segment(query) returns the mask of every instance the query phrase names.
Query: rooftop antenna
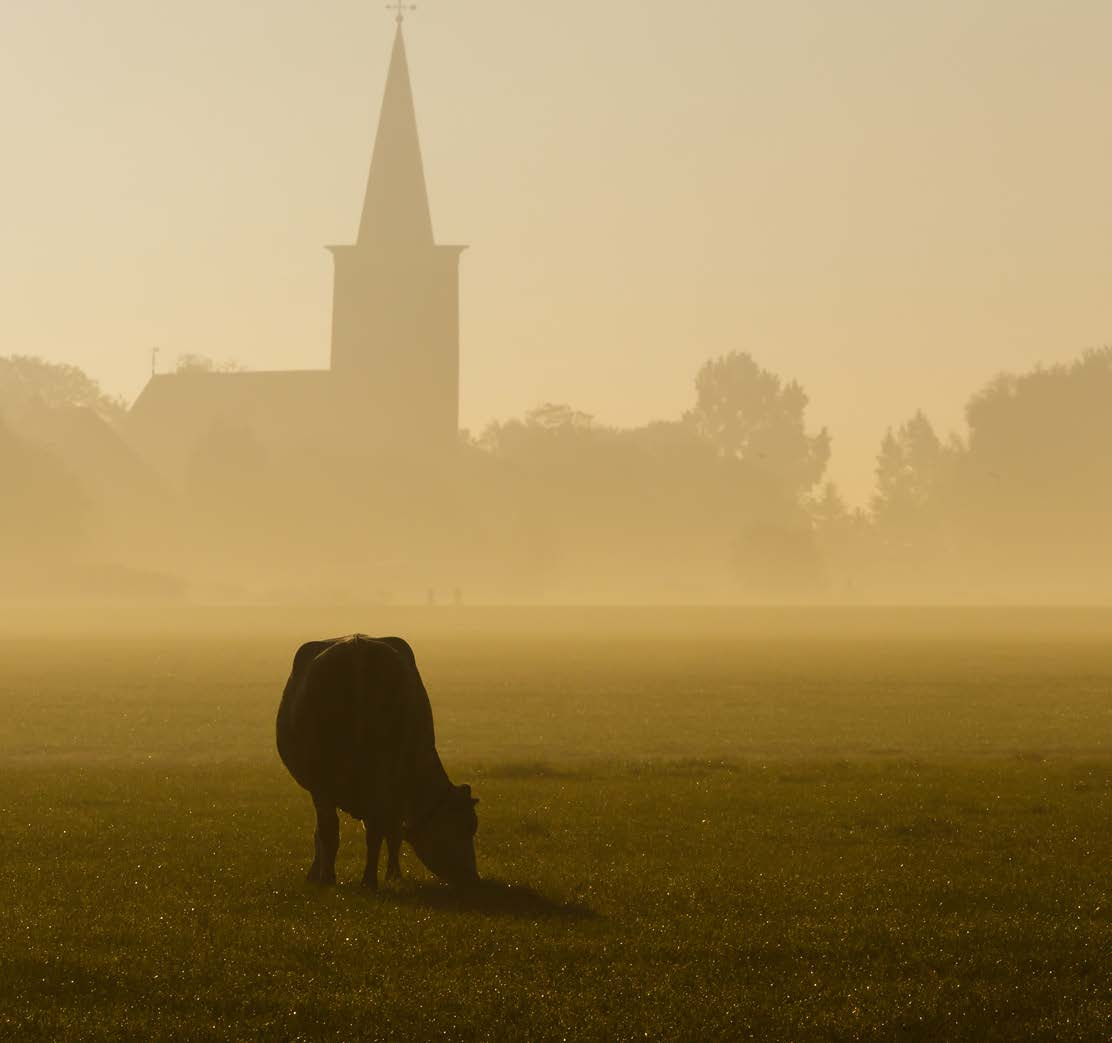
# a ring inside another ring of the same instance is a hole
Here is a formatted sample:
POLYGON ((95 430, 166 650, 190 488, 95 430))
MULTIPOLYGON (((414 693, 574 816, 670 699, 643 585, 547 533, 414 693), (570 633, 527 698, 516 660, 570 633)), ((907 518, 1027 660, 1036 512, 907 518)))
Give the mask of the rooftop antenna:
POLYGON ((392 2, 386 5, 386 10, 395 12, 396 21, 399 26, 403 24, 406 12, 413 12, 417 10, 416 5, 404 3, 404 0, 392 0, 392 2))
POLYGON ((152 377, 157 374, 157 359, 161 349, 157 346, 152 348, 151 371, 152 377))

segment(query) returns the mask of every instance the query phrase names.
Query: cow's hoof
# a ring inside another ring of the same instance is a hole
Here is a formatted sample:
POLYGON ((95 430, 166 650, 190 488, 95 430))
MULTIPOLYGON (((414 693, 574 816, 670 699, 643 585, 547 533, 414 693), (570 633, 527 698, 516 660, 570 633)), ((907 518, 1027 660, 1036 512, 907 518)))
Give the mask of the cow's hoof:
POLYGON ((378 882, 377 877, 364 876, 361 882, 361 886, 365 889, 372 892, 378 892, 378 882))

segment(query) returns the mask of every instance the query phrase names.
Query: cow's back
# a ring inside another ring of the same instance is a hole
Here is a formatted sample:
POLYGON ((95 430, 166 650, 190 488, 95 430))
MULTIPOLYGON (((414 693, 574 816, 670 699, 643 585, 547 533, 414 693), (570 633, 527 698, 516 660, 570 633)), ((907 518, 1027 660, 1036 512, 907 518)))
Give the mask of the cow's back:
POLYGON ((361 819, 368 813, 377 780, 388 780, 391 787, 404 785, 405 768, 412 760, 424 713, 420 696, 414 689, 409 663, 391 643, 358 636, 305 644, 297 653, 278 713, 277 735, 279 755, 297 782, 307 790, 361 819))

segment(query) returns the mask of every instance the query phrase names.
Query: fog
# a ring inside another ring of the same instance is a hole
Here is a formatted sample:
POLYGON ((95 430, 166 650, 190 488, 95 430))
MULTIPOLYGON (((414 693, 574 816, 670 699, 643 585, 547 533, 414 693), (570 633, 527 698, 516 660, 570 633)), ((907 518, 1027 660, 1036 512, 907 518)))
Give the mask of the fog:
MULTIPOLYGON (((419 81, 407 55, 421 33, 399 19, 393 41, 376 36, 389 57, 376 130, 349 134, 372 153, 361 198, 350 200, 350 238, 331 246, 333 277, 326 366, 291 369, 288 347, 226 337, 150 353, 150 375, 137 395, 118 396, 110 349, 95 357, 12 329, 0 350, 0 598, 9 603, 366 605, 615 604, 1092 604, 1112 598, 1112 410, 1112 349, 1070 337, 1107 335, 1106 293, 1083 301, 1048 290, 1040 306, 1062 320, 1040 353, 961 350, 972 334, 960 296, 937 281, 950 262, 936 252, 923 279, 949 302, 946 352, 914 358, 903 347, 923 319, 913 304, 897 315, 878 274, 875 322, 887 315, 891 359, 847 367, 831 382, 829 357, 798 351, 799 327, 785 322, 782 347, 766 322, 760 345, 731 334, 723 316, 700 310, 695 327, 715 326, 662 362, 660 344, 644 342, 645 326, 674 324, 673 301, 643 282, 635 319, 601 351, 582 341, 521 394, 518 407, 475 423, 464 390, 494 375, 481 340, 495 329, 485 311, 526 307, 510 279, 502 300, 469 294, 467 247, 440 239, 426 171, 424 113, 453 102, 443 68, 419 81), (668 395, 647 392, 667 373, 668 395), (568 400, 570 366, 579 397, 568 400)), ((659 225, 668 263, 702 271, 722 258, 679 242, 664 199, 640 218, 659 225)), ((866 280, 859 258, 831 268, 821 290, 801 258, 798 311, 828 299, 843 279, 866 280)), ((557 279, 527 298, 531 328, 542 338, 569 301, 557 279)), ((898 195, 910 213, 921 207, 921 186, 903 170, 861 220, 867 235, 898 195)), ((1091 253, 1043 241, 1038 265, 1070 267, 1081 286, 1097 280, 1091 253)), ((1063 202, 1056 189, 1043 192, 1014 221, 1030 228, 1063 202)), ((1085 21, 1104 17, 1096 8, 1059 30, 1058 44, 1083 49, 1085 21)), ((449 223, 486 251, 484 225, 457 208, 449 223)), ((259 316, 260 329, 274 330, 286 303, 275 284, 259 316)), ((998 277, 1029 253, 1004 254, 1011 232, 1000 224, 995 262, 998 277)), ((536 264, 542 237, 500 260, 508 269, 536 264)), ((979 31, 950 12, 944 21, 974 54, 979 31)), ((1033 13, 1009 20, 1004 37, 1030 41, 1033 13)), ((1079 114, 1101 93, 1094 81, 1071 86, 1079 114)), ((1008 191, 1011 180, 978 170, 978 191, 1008 191)), ((438 140, 436 185, 452 180, 453 164, 438 140)), ((923 34, 916 53, 944 55, 947 39, 923 34)), ((137 301, 118 297, 120 330, 130 329, 137 301)), ((491 144, 487 127, 465 149, 460 165, 491 144)), ((64 278, 54 290, 53 311, 70 312, 64 278)), ((644 249, 631 241, 627 259, 632 279, 644 249)), ((541 179, 532 203, 543 208, 552 185, 541 179)), ((54 275, 50 262, 34 269, 41 290, 54 275)), ((579 245, 589 270, 596 245, 588 235, 579 245)), ((933 120, 957 118, 938 97, 933 120)), ((1016 141, 1014 128, 1000 126, 1000 142, 1016 141)), ((1095 227, 1108 227, 1104 197, 1095 227)), ((32 194, 30 210, 52 205, 32 194)))

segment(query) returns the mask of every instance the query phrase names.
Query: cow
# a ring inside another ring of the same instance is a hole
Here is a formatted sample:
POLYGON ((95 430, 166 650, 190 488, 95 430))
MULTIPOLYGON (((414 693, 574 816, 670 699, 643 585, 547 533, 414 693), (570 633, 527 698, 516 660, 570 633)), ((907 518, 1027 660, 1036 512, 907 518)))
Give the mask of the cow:
POLYGON ((338 808, 365 824, 367 855, 363 886, 378 889, 378 864, 383 838, 388 845, 387 880, 400 878, 399 853, 403 837, 428 869, 455 886, 478 882, 473 840, 478 823, 470 786, 453 786, 436 751, 431 705, 409 644, 400 638, 373 639, 362 634, 303 644, 296 653, 277 716, 277 743, 279 756, 296 781, 311 794, 316 812, 315 855, 307 880, 322 885, 335 883, 335 864, 339 843, 338 808))

